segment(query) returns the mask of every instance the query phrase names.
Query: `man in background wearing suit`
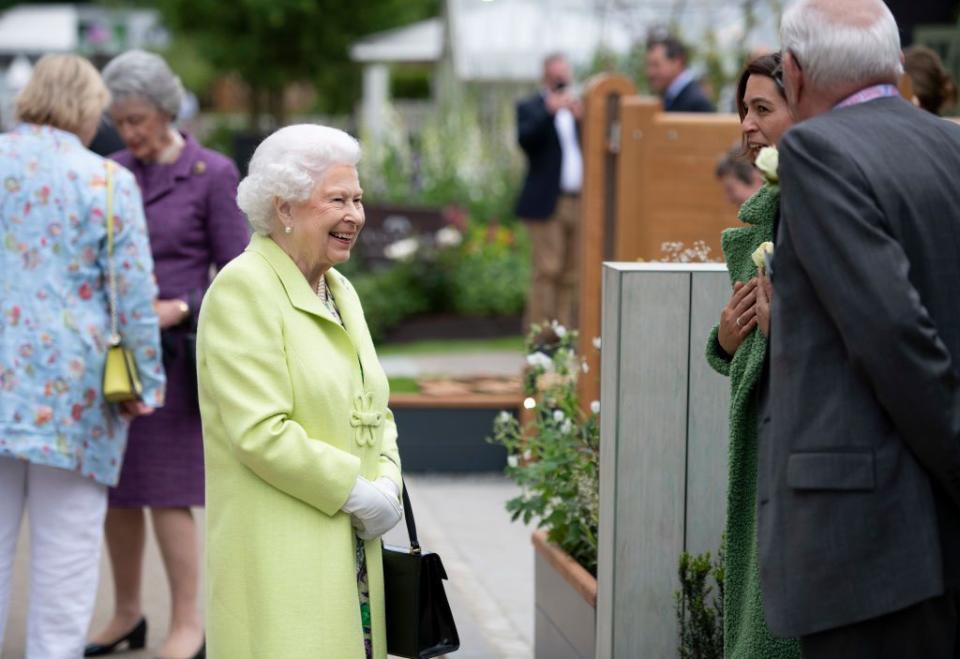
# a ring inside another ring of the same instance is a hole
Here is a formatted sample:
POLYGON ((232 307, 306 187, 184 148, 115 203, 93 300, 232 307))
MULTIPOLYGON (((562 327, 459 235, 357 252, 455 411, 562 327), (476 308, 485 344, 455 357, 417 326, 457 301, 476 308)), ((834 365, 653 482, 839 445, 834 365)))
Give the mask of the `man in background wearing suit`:
POLYGON ((663 110, 667 112, 715 112, 715 107, 707 97, 692 71, 688 66, 688 51, 684 44, 673 35, 655 33, 648 39, 646 49, 646 72, 650 89, 662 98, 663 110))
POLYGON ((921 111, 899 97, 895 86, 902 68, 897 23, 881 0, 799 0, 786 11, 781 28, 786 96, 798 123, 780 143, 781 220, 772 264, 773 290, 769 400, 762 406, 759 446, 758 531, 762 590, 768 628, 779 637, 799 637, 804 658, 960 657, 960 185, 960 127, 921 111))
POLYGON ((526 315, 527 323, 539 323, 554 319, 567 326, 575 326, 577 317, 578 241, 580 218, 580 193, 583 177, 583 166, 578 125, 582 112, 580 101, 569 91, 572 80, 571 67, 564 56, 555 54, 546 58, 543 65, 543 89, 517 104, 518 141, 528 160, 527 175, 516 205, 516 214, 525 223, 531 239, 533 254, 532 280, 526 315))

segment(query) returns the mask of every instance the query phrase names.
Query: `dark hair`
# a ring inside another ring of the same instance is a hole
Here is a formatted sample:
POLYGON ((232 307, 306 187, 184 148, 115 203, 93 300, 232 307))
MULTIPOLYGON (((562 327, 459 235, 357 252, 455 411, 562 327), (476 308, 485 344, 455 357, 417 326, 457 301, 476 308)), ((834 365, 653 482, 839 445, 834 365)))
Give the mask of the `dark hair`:
POLYGON ((737 108, 741 121, 745 118, 748 109, 744 101, 748 81, 751 76, 756 75, 767 77, 774 81, 781 96, 786 99, 783 81, 782 55, 779 52, 761 56, 749 62, 741 74, 737 85, 736 100, 737 108))
POLYGON ((649 34, 646 45, 646 52, 649 52, 658 46, 663 46, 667 58, 672 60, 681 59, 685 64, 688 60, 689 54, 687 47, 674 35, 662 30, 656 29, 649 34))
POLYGON ((715 170, 715 175, 717 179, 721 179, 727 176, 732 176, 741 182, 748 185, 754 182, 756 174, 756 169, 749 159, 745 157, 742 147, 739 145, 735 145, 722 156, 717 163, 715 170))
POLYGON ((904 67, 911 80, 915 95, 919 100, 921 108, 938 115, 946 108, 956 103, 957 99, 957 87, 951 76, 944 66, 938 54, 929 48, 922 46, 912 46, 904 51, 904 67))

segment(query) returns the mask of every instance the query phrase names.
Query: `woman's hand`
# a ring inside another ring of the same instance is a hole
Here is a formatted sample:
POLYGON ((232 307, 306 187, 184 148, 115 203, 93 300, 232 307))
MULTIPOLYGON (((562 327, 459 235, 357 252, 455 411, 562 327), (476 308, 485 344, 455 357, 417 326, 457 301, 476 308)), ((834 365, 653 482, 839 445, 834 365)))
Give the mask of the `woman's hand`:
POLYGON ((351 515, 354 528, 361 539, 370 540, 380 537, 394 527, 402 518, 402 506, 399 499, 399 492, 396 485, 384 476, 372 482, 359 476, 355 485, 342 510, 351 515))
POLYGON ((732 357, 743 341, 757 324, 756 305, 758 279, 753 279, 746 283, 738 282, 734 285, 734 291, 727 306, 722 310, 718 334, 718 341, 722 349, 732 357))
POLYGON ((756 312, 758 326, 761 332, 765 337, 769 338, 770 332, 770 319, 773 290, 772 282, 766 274, 764 269, 760 269, 760 274, 758 278, 756 312))
POLYGON ((189 307, 185 301, 178 299, 172 299, 168 300, 156 300, 154 304, 155 310, 159 319, 159 325, 161 329, 166 329, 180 324, 188 318, 189 314, 189 307))
POLYGON ((144 402, 137 400, 131 400, 120 403, 120 415, 129 420, 141 416, 145 416, 153 413, 155 410, 144 402))

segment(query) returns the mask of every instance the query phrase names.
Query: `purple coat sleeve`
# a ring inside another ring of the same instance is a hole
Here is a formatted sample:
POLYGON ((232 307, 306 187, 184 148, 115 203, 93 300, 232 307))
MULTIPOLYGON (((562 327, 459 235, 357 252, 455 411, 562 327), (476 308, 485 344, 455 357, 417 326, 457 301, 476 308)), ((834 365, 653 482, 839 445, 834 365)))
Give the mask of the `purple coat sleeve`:
POLYGON ((237 205, 236 196, 239 174, 233 162, 224 159, 216 164, 211 183, 207 200, 207 232, 212 260, 218 270, 222 268, 245 249, 250 239, 248 224, 244 215, 237 205))

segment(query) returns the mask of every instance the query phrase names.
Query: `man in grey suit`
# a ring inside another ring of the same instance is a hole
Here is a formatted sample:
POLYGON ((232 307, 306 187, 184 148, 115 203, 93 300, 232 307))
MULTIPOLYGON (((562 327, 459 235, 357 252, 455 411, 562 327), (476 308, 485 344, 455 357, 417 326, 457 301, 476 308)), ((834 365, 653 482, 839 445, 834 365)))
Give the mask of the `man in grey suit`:
POLYGON ((774 293, 768 399, 762 402, 758 515, 761 580, 767 624, 777 636, 799 637, 805 658, 960 657, 960 204, 960 127, 922 112, 900 98, 895 87, 901 68, 898 29, 893 16, 880 0, 799 0, 786 11, 781 29, 786 93, 798 123, 780 143, 781 216, 772 267, 774 293))

